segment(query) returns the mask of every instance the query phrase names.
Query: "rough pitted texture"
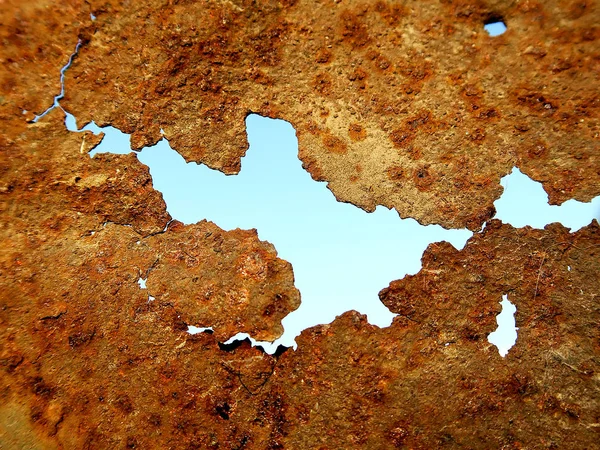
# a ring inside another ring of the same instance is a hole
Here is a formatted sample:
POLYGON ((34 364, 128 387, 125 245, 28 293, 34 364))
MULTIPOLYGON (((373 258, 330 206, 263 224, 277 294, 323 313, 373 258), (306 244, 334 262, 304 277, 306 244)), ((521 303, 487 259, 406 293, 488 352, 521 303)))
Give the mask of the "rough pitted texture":
MULTIPOLYGON (((443 448, 595 448, 600 438, 600 304, 600 228, 596 222, 572 235, 556 224, 544 230, 516 229, 493 220, 459 252, 447 244, 431 244, 423 258, 423 268, 417 275, 393 282, 379 297, 397 316, 391 327, 380 330, 352 311, 330 324, 306 330, 298 339, 298 350, 270 357, 244 343, 227 347, 218 343, 238 330, 266 338, 280 334, 280 319, 299 304, 290 266, 252 231, 222 231, 208 221, 189 226, 170 221, 161 196, 152 187, 149 171, 132 156, 99 155, 91 160, 87 154, 101 138, 65 131, 61 111, 54 111, 36 124, 27 124, 20 108, 40 113, 61 89, 56 80, 79 36, 83 43, 79 80, 85 87, 84 67, 106 64, 84 53, 110 51, 96 45, 112 29, 115 48, 123 67, 95 73, 100 85, 111 72, 116 92, 73 90, 72 106, 85 116, 91 111, 136 134, 138 146, 155 139, 152 119, 165 121, 164 128, 190 157, 198 158, 197 142, 207 147, 201 158, 233 172, 244 146, 235 147, 242 132, 235 119, 255 83, 264 83, 254 102, 275 95, 282 60, 314 58, 323 72, 342 70, 342 58, 357 58, 356 77, 343 83, 336 75, 308 85, 314 67, 297 65, 298 75, 289 79, 290 101, 304 109, 287 109, 270 99, 255 111, 297 120, 303 156, 314 176, 343 177, 346 161, 364 157, 364 147, 348 145, 339 125, 361 89, 374 95, 358 125, 344 125, 352 142, 366 143, 381 135, 355 185, 372 181, 372 199, 381 187, 375 175, 387 162, 385 124, 392 120, 379 102, 389 98, 396 68, 412 64, 398 102, 412 89, 415 105, 430 101, 436 79, 440 108, 390 138, 411 145, 418 163, 443 154, 442 164, 476 163, 497 178, 504 163, 515 161, 547 178, 546 189, 561 183, 554 196, 589 195, 596 190, 594 153, 595 81, 587 70, 599 60, 588 57, 597 35, 594 2, 497 4, 496 9, 459 2, 388 8, 382 2, 369 6, 363 15, 355 3, 328 4, 320 8, 271 2, 241 9, 229 2, 177 5, 145 14, 141 3, 121 11, 107 3, 91 6, 99 21, 82 25, 90 3, 3 2, 0 11, 2 37, 0 171, 0 449, 211 448, 234 449, 443 448), (512 33, 516 23, 536 36, 522 50, 522 58, 502 59, 507 64, 539 67, 527 77, 515 69, 502 74, 509 81, 520 76, 534 87, 555 71, 556 83, 541 84, 552 106, 538 110, 539 97, 504 98, 502 107, 487 105, 494 91, 488 81, 499 76, 491 63, 474 70, 470 60, 485 57, 481 49, 430 61, 431 74, 418 75, 435 45, 459 46, 467 30, 493 9, 505 15, 510 32, 492 41, 477 33, 469 39, 485 43, 499 60, 524 43, 512 33), (445 136, 453 143, 480 119, 485 141, 533 143, 531 136, 544 136, 549 146, 511 146, 504 157, 483 153, 498 147, 486 144, 467 154, 463 142, 451 152, 416 145, 445 136), (517 308, 518 340, 504 359, 488 341, 504 293, 517 308), (173 106, 174 91, 188 99, 186 71, 210 58, 214 79, 206 83, 201 106, 189 104, 189 113, 173 106), (454 104, 463 121, 443 132, 438 116, 451 103, 444 90, 460 89, 463 79, 446 74, 455 84, 438 82, 450 66, 480 88, 454 104), (160 61, 165 44, 174 70, 170 78, 136 78, 128 65, 147 52, 149 65, 160 61), (192 60, 199 47, 171 22, 178 17, 196 27, 224 27, 202 48, 202 59, 192 60), (386 25, 398 49, 417 49, 387 63, 365 53, 379 42, 382 56, 394 51, 379 30, 386 25), (123 20, 155 22, 174 42, 150 28, 120 29, 123 20), (223 84, 250 60, 249 83, 223 84), (290 51, 286 32, 299 37, 296 46, 315 45, 315 54, 290 51), (317 102, 311 89, 324 91, 322 109, 292 116, 317 102), (215 327, 213 334, 188 335, 188 324, 215 327), (129 109, 141 91, 150 95, 140 112, 129 109), (475 118, 464 102, 475 111, 497 108, 501 115, 475 118), (512 116, 520 120, 517 132, 505 134, 512 116), (270 28, 258 26, 275 15, 282 20, 270 28), (153 38, 155 44, 135 49, 136 40, 153 38), (232 19, 237 41, 226 40, 232 19), (240 88, 238 103, 229 103, 235 94, 226 89, 240 88), (383 72, 366 70, 374 60, 383 72), (331 32, 321 45, 313 38, 331 32), (163 104, 150 87, 162 90, 163 104), (389 85, 374 82, 390 75, 389 85), (178 60, 182 47, 190 53, 178 60), (142 290, 138 278, 148 279, 142 290), (588 76, 587 90, 579 91, 588 76)), ((465 210, 449 189, 446 201, 458 208, 456 223, 474 218, 472 199, 491 195, 468 189, 472 180, 464 175, 465 210)), ((423 212, 441 198, 420 181, 413 178, 423 212)), ((394 169, 386 172, 399 186, 404 172, 394 169)))
MULTIPOLYGON (((255 231, 223 231, 213 224, 205 221, 187 227, 174 221, 164 230, 169 220, 161 194, 153 189, 148 169, 139 162, 135 155, 99 155, 92 159, 86 153, 100 141, 90 133, 70 133, 63 127, 64 115, 59 109, 54 111, 16 138, 2 153, 2 179, 3 211, 6 218, 3 234, 7 246, 3 249, 6 283, 13 285, 16 281, 11 276, 31 278, 43 298, 37 299, 50 309, 47 317, 65 313, 72 298, 86 300, 90 321, 97 302, 111 299, 124 290, 148 301, 148 295, 155 297, 155 302, 168 304, 179 313, 183 330, 187 324, 213 326, 217 338, 224 340, 240 332, 248 332, 260 339, 274 340, 282 334, 281 319, 300 304, 299 294, 293 284, 293 276, 290 264, 277 258, 274 246, 259 240, 255 231), (147 279, 147 290, 140 291, 138 278, 147 279)), ((17 304, 24 301, 22 294, 10 299, 17 304)))
POLYGON ((0 74, 0 118, 3 119, 5 113, 31 120, 52 105, 52 98, 61 92, 59 69, 68 63, 69 57, 75 49, 79 37, 83 38, 89 34, 85 31, 89 24, 90 5, 78 0, 66 0, 58 2, 49 0, 23 1, 19 0, 3 0, 0 6, 0 41, 2 49, 0 53, 0 63, 2 67, 0 74))
POLYGON ((599 292, 600 228, 597 222, 573 235, 561 226, 550 226, 545 230, 516 229, 493 220, 482 233, 474 236, 460 253, 447 243, 431 244, 423 258, 423 268, 418 274, 393 283, 379 294, 382 302, 399 315, 388 329, 376 329, 357 313, 347 313, 332 324, 305 331, 298 340, 298 352, 283 354, 271 382, 285 384, 290 418, 298 417, 300 425, 286 436, 286 448, 482 448, 596 448, 600 437, 598 381, 600 366, 599 292), (516 344, 504 359, 486 338, 495 328, 503 293, 516 307, 516 325, 519 329, 516 344))
MULTIPOLYGON (((433 244, 425 254, 421 273, 393 283, 379 295, 384 303, 399 315, 388 329, 373 328, 359 313, 347 313, 330 325, 308 329, 298 340, 298 350, 271 357, 244 344, 234 349, 221 349, 214 334, 191 336, 183 331, 182 315, 170 301, 150 303, 137 286, 131 269, 118 267, 127 253, 94 255, 95 264, 104 263, 105 272, 81 270, 77 285, 69 286, 55 275, 33 267, 26 254, 3 253, 2 355, 0 440, 9 450, 33 443, 42 448, 382 448, 593 448, 598 440, 599 309, 597 300, 600 247, 600 229, 597 223, 572 234, 559 225, 541 231, 517 230, 494 220, 460 252, 447 244, 433 244), (519 336, 516 345, 504 360, 485 337, 493 330, 503 293, 516 305, 519 336), (48 295, 48 288, 62 281, 65 291, 60 297, 48 295), (85 287, 93 284, 98 294, 85 287)), ((134 242, 134 231, 107 226, 105 243, 134 242)))
POLYGON ((502 191, 498 181, 516 165, 536 180, 542 181, 554 204, 573 197, 586 202, 599 193, 600 101, 598 88, 600 75, 600 11, 596 1, 436 1, 408 2, 364 1, 239 1, 177 2, 154 0, 129 4, 123 9, 99 2, 95 33, 67 74, 66 107, 80 119, 115 126, 133 135, 133 145, 139 148, 158 141, 162 127, 172 146, 188 160, 200 161, 231 174, 237 172, 247 146, 243 119, 251 112, 288 120, 297 128, 300 158, 315 179, 328 181, 336 197, 371 211, 379 204, 396 208, 402 217, 414 217, 424 224, 433 223, 476 230, 495 213, 492 204, 502 191), (502 17, 509 30, 499 37, 490 37, 483 29, 484 22, 502 17))
POLYGON ((188 324, 213 328, 217 337, 225 341, 239 332, 248 333, 257 340, 272 341, 284 334, 280 321, 300 304, 300 293, 295 289, 291 264, 278 258, 274 247, 267 242, 259 241, 256 231, 236 230, 225 232, 210 222, 203 221, 195 225, 184 226, 180 224, 169 227, 169 232, 149 238, 144 244, 148 246, 148 250, 159 255, 148 272, 147 287, 150 294, 165 303, 172 303, 188 324))

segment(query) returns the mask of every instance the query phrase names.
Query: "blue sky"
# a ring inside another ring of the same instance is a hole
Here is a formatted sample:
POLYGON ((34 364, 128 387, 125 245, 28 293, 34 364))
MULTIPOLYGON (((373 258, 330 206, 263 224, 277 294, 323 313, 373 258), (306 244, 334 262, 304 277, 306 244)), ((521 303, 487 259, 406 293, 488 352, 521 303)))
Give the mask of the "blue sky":
MULTIPOLYGON (((203 219, 212 221, 224 229, 257 229, 259 238, 274 244, 280 257, 292 263, 297 287, 302 294, 302 307, 283 321, 289 338, 284 344, 292 345, 291 339, 306 327, 331 321, 339 314, 354 309, 366 314, 372 323, 382 326, 390 325, 393 315, 380 302, 377 295, 391 281, 419 271, 421 255, 430 242, 448 240, 461 249, 472 233, 466 230, 446 230, 439 226, 422 227, 413 219, 401 220, 396 212, 379 206, 374 213, 367 213, 353 205, 337 202, 324 183, 314 181, 302 167, 297 155, 297 141, 293 127, 287 122, 251 115, 246 119, 250 145, 239 175, 229 176, 195 163, 188 163, 163 140, 153 147, 146 148, 137 155, 140 161, 149 166, 155 188, 163 193, 170 215, 185 223, 194 223, 203 219)), ((98 151, 126 151, 126 135, 117 133, 105 141, 98 151)), ((211 324, 192 324, 206 328, 211 324)))
MULTIPOLYGON (((446 230, 439 226, 422 226, 412 219, 402 220, 395 211, 379 206, 374 213, 367 213, 353 205, 337 202, 324 183, 314 181, 302 167, 297 155, 297 141, 293 127, 285 121, 250 115, 246 122, 250 148, 243 159, 240 175, 229 176, 200 164, 186 163, 178 153, 171 149, 166 139, 138 153, 139 160, 149 167, 155 188, 163 193, 171 217, 188 224, 207 219, 224 229, 257 229, 259 238, 274 244, 280 257, 292 263, 297 287, 302 295, 302 306, 283 320, 286 335, 276 343, 289 346, 302 329, 318 324, 331 322, 337 315, 352 309, 367 314, 370 322, 380 326, 388 326, 394 316, 379 301, 377 293, 392 281, 420 271, 420 257, 429 243, 446 240, 460 250, 472 234, 467 230, 446 230)), ((600 196, 589 205, 571 200, 560 206, 549 206, 541 184, 534 182, 516 168, 500 181, 505 189, 503 196, 495 202, 498 218, 517 227, 528 225, 540 228, 553 221, 560 221, 574 231, 600 216, 600 196)), ((129 153, 129 136, 111 127, 103 130, 107 135, 95 152, 129 153)), ((74 117, 67 115, 67 127, 76 130, 74 117)), ((512 314, 504 313, 505 324, 514 323, 512 314)), ((514 329, 508 327, 504 337, 510 342, 514 329)), ((97 132, 101 130, 92 124, 85 128, 97 132)), ((212 324, 189 324, 209 328, 212 324)))
POLYGON ((502 34, 506 32, 507 28, 504 22, 500 21, 495 21, 497 22, 491 22, 487 24, 484 25, 484 29, 487 31, 490 36, 494 37, 502 34))
MULTIPOLYGON (((279 344, 294 345, 294 337, 307 327, 332 321, 337 315, 352 309, 367 314, 370 322, 380 326, 390 325, 393 315, 378 300, 377 293, 391 281, 419 271, 421 255, 429 243, 446 240, 460 250, 472 234, 467 230, 446 230, 438 226, 422 226, 412 219, 401 220, 396 212, 380 206, 374 213, 367 213, 351 205, 337 202, 324 183, 314 182, 302 168, 297 155, 297 142, 293 128, 288 122, 250 115, 246 122, 250 145, 239 175, 229 176, 194 163, 186 164, 182 157, 170 148, 166 139, 138 153, 138 159, 150 168, 154 187, 162 193, 172 218, 188 224, 207 219, 226 229, 257 229, 259 238, 274 243, 280 257, 292 263, 297 287, 302 295, 302 306, 283 320, 285 334, 273 345, 261 344, 272 353, 279 344)), ((549 206, 547 196, 542 187, 515 168, 500 181, 505 192, 494 204, 497 210, 496 218, 517 227, 530 226, 541 229, 550 222, 559 222, 575 231, 600 217, 600 196, 586 204, 571 200, 559 206, 549 206)), ((499 331, 489 334, 502 355, 515 343, 514 305, 504 295, 501 304, 504 310, 498 317, 499 331)), ((131 152, 129 136, 112 127, 100 129, 93 122, 83 129, 106 133, 103 141, 89 156, 102 152, 123 154, 131 152)), ((35 123, 59 104, 64 95, 64 75, 80 45, 80 41, 68 62, 60 71, 61 89, 50 108, 35 118, 35 123)), ((508 30, 503 21, 484 24, 484 28, 492 38, 508 30)), ((67 112, 65 124, 70 131, 78 132, 75 118, 67 112)), ((199 330, 210 328, 212 324, 189 324, 199 330)), ((139 279, 140 288, 145 290, 145 280, 139 279)), ((231 340, 245 337, 237 334, 231 340)))

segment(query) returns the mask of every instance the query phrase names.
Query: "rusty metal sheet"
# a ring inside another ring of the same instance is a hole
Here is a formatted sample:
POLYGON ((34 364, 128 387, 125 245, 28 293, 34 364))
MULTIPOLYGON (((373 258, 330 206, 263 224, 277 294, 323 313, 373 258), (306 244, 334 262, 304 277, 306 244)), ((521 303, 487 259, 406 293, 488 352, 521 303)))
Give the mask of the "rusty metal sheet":
POLYGON ((587 201, 598 194, 599 136, 600 11, 596 1, 433 1, 412 2, 360 1, 247 1, 171 2, 155 0, 129 3, 126 8, 99 3, 94 31, 67 75, 65 106, 81 120, 113 125, 132 135, 133 146, 140 148, 159 140, 163 128, 172 146, 186 158, 235 174, 240 168, 240 158, 247 148, 243 118, 251 112, 289 120, 298 132, 300 159, 315 179, 328 181, 336 197, 370 211, 378 204, 395 208, 402 217, 412 217, 424 224, 433 223, 476 230, 495 213, 492 204, 502 191, 498 181, 516 165, 544 185, 553 204, 572 198, 587 201), (492 19, 504 20, 509 29, 502 36, 490 37, 482 26, 492 19))
POLYGON ((596 222, 572 234, 558 224, 542 230, 516 229, 493 220, 459 252, 448 244, 431 244, 418 274, 391 282, 379 297, 397 316, 390 327, 379 330, 354 311, 299 336, 297 349, 268 355, 246 342, 223 346, 222 341, 240 330, 266 340, 281 335, 281 318, 299 305, 291 267, 251 230, 226 232, 205 221, 189 226, 170 221, 161 195, 153 189, 149 172, 133 155, 88 155, 102 137, 66 132, 59 109, 35 123, 26 123, 45 110, 59 91, 58 74, 80 38, 82 49, 67 73, 66 107, 81 121, 93 120, 132 132, 138 147, 157 141, 161 127, 181 154, 233 174, 246 147, 242 120, 249 111, 288 119, 298 130, 301 159, 314 178, 327 180, 338 197, 368 209, 382 203, 422 222, 476 228, 492 214, 491 203, 500 191, 498 180, 515 164, 545 185, 553 202, 598 195, 598 12, 596 2, 304 2, 133 2, 128 4, 27 1, 1 4, 0 182, 0 448, 226 448, 595 448, 599 439, 599 278, 600 228, 596 222), (516 305, 517 342, 504 359, 488 341, 504 294, 516 305), (483 21, 502 17, 508 32, 492 40, 482 31, 483 21), (187 325, 214 326, 214 333, 187 334, 187 325))

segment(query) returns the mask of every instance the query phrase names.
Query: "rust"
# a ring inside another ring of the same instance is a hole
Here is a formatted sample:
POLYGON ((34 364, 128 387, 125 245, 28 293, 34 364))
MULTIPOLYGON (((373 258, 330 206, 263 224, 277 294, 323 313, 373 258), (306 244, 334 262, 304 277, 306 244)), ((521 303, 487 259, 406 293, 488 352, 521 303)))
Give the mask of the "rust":
POLYGON ((343 140, 336 136, 329 134, 324 134, 323 139, 323 144, 326 149, 330 152, 343 155, 347 153, 348 149, 346 144, 343 140))
POLYGON ((350 138, 354 141, 362 141, 366 139, 367 135, 366 130, 358 123, 352 123, 349 127, 348 131, 350 138))
POLYGON ((6 1, 0 13, 1 67, 0 74, 0 216, 0 448, 246 448, 594 448, 598 441, 598 284, 600 229, 597 221, 573 234, 556 223, 543 230, 515 229, 492 219, 501 177, 515 165, 543 183, 553 203, 598 196, 598 7, 596 1, 437 1, 409 3, 351 1, 324 5, 302 0, 275 2, 84 2, 6 1), (66 98, 61 104, 83 123, 111 124, 132 135, 134 148, 154 144, 165 134, 183 157, 235 174, 247 147, 244 120, 251 111, 288 120, 297 128, 301 162, 315 180, 326 181, 338 198, 371 211, 379 203, 422 222, 479 230, 461 252, 447 243, 430 244, 418 273, 393 282, 379 293, 381 301, 397 315, 390 327, 377 329, 355 311, 301 333, 296 351, 281 348, 272 356, 246 342, 223 343, 239 331, 268 341, 282 334, 281 319, 300 304, 290 265, 253 231, 224 231, 206 220, 190 226, 171 221, 161 195, 153 189, 149 171, 132 155, 88 155, 102 137, 66 132, 60 109, 33 123, 60 91, 59 74, 79 39, 83 46, 66 75, 66 98), (518 342, 503 359, 489 342, 503 294, 517 306, 518 342), (484 22, 499 19, 509 25, 506 34, 492 39, 483 29, 484 22), (188 325, 213 326, 214 333, 187 334, 188 325), (139 289, 138 278, 147 279, 147 289, 139 289))

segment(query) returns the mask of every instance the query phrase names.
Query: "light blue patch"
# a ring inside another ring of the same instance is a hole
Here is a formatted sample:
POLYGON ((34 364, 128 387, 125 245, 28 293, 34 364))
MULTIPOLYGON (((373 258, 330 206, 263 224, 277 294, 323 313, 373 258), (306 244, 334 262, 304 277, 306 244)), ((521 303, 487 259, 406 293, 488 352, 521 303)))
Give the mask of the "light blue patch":
POLYGON ((499 352, 502 357, 505 357, 509 350, 515 345, 517 338, 517 329, 514 316, 516 312, 516 308, 508 299, 508 295, 503 295, 501 302, 502 310, 496 319, 498 326, 496 330, 488 335, 488 341, 497 347, 499 352))
POLYGON ((502 34, 506 32, 507 28, 504 22, 500 21, 496 22, 489 23, 484 25, 484 29, 487 31, 490 36, 494 37, 502 34))
POLYGON ((378 299, 377 293, 393 280, 420 271, 422 253, 431 242, 446 240, 461 249, 472 234, 469 230, 446 230, 439 226, 422 226, 412 219, 401 220, 396 212, 379 206, 374 213, 368 213, 350 204, 338 202, 324 183, 314 181, 303 168, 297 156, 297 141, 293 127, 288 122, 251 115, 246 120, 250 147, 242 162, 242 171, 236 176, 227 176, 202 164, 188 163, 163 139, 156 146, 144 148, 138 155, 140 161, 150 168, 154 187, 162 193, 172 217, 188 224, 207 219, 226 230, 256 228, 260 239, 274 244, 279 256, 292 264, 296 286, 303 296, 300 308, 284 319, 285 337, 276 344, 292 345, 294 337, 309 326, 330 322, 338 315, 352 309, 367 314, 370 322, 380 326, 388 326, 394 316, 378 299))
POLYGON ((580 202, 575 200, 569 200, 560 205, 549 205, 547 194, 544 190, 541 183, 534 181, 521 172, 518 168, 514 168, 512 172, 501 179, 501 184, 504 188, 503 194, 494 204, 496 211, 496 218, 517 228, 528 226, 540 229, 551 223, 558 222, 569 228, 572 233, 587 225, 594 219, 600 220, 600 197, 596 197, 589 203, 580 202))

